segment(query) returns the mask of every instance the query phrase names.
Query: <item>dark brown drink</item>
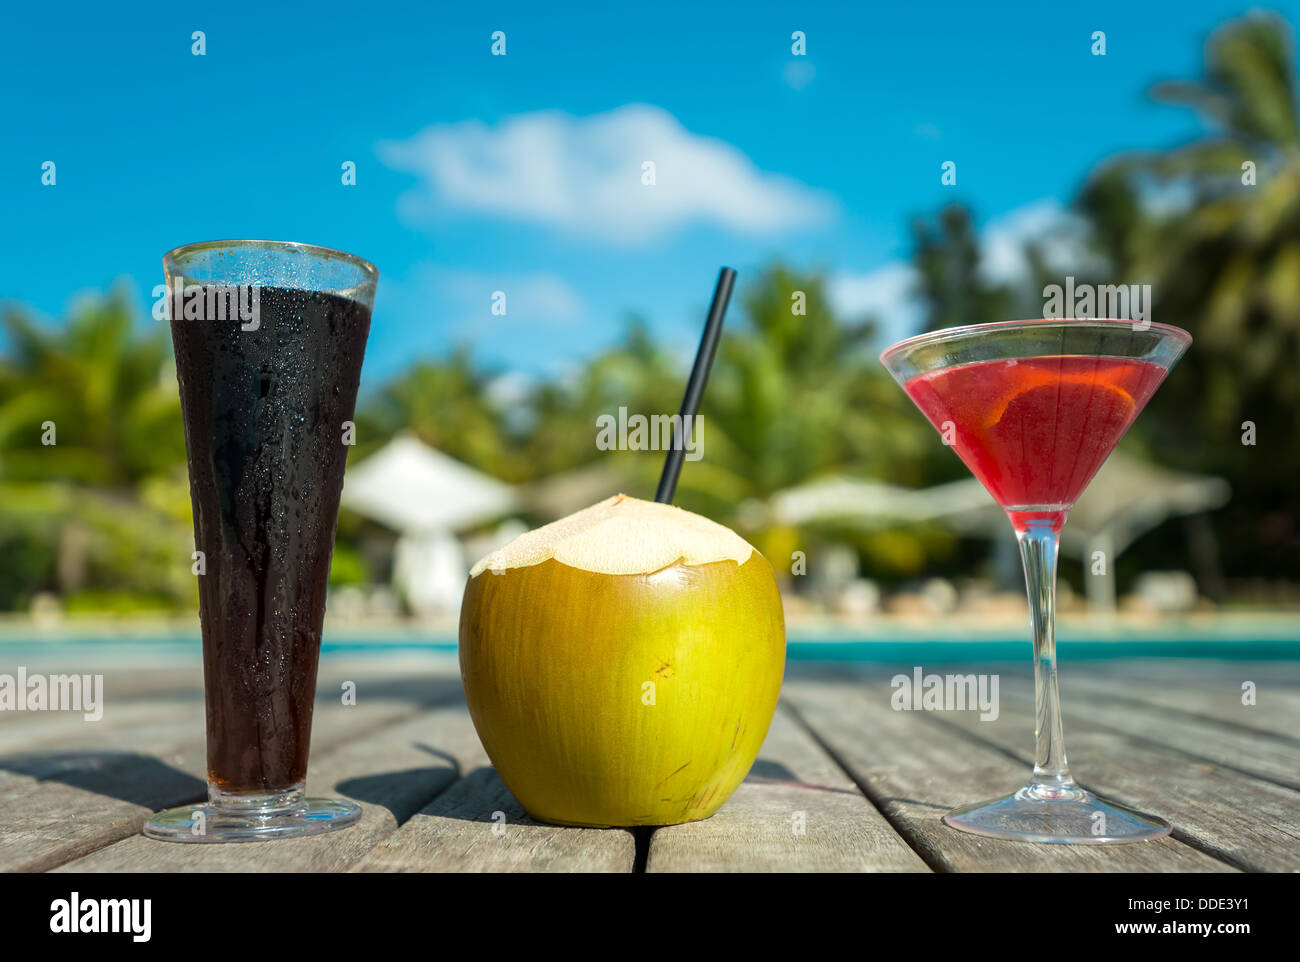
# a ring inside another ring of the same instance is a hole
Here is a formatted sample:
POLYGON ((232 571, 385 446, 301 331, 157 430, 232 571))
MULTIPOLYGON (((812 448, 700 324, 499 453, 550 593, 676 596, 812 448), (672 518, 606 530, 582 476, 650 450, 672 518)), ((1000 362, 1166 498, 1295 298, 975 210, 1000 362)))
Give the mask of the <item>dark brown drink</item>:
POLYGON ((302 785, 306 774, 325 598, 346 456, 345 423, 352 420, 371 313, 369 305, 334 294, 262 286, 256 330, 243 330, 237 311, 222 312, 229 320, 173 318, 171 323, 184 420, 197 550, 203 552, 206 571, 199 579, 206 701, 208 770, 211 783, 222 792, 264 794, 302 785))

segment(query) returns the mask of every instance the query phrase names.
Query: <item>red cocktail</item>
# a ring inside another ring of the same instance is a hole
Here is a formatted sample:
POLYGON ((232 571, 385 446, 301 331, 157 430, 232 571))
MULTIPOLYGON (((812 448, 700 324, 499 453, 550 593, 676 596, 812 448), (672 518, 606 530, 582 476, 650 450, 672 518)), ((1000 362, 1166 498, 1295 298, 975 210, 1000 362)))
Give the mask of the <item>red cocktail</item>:
POLYGON ((1147 361, 1122 358, 1071 355, 988 360, 925 372, 905 381, 904 389, 995 499, 1010 513, 1014 524, 1021 512, 1065 511, 1077 499, 1164 378, 1167 368, 1147 361))
POLYGON ((1076 785, 1065 756, 1059 705, 1054 631, 1055 583, 1059 536, 1068 511, 1189 344, 1190 335, 1173 326, 1110 320, 1036 320, 967 326, 926 334, 895 344, 881 355, 882 362, 1008 515, 1018 540, 1025 570, 1033 632, 1037 716, 1034 774, 1029 784, 1009 796, 952 811, 942 820, 955 829, 993 837, 1052 843, 1114 843, 1156 838, 1171 832, 1168 823, 1101 798, 1076 785))

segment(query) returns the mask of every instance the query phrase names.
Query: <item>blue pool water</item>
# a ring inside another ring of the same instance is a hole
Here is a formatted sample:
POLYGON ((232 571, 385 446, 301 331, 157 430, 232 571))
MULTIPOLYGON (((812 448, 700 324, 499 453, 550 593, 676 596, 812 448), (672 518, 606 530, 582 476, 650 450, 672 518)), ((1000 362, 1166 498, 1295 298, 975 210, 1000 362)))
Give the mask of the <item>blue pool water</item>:
MULTIPOLYGON (((1255 630, 1197 630, 1172 626, 1150 631, 1118 631, 1111 633, 1063 630, 1058 633, 1059 655, 1065 661, 1123 658, 1184 658, 1281 661, 1300 660, 1300 619, 1255 626, 1255 630)), ((974 633, 958 638, 950 628, 947 635, 892 629, 872 635, 844 633, 815 634, 792 632, 788 644, 788 659, 798 662, 951 662, 1024 661, 1032 655, 1027 629, 1019 638, 1006 633, 974 633)), ((60 659, 81 654, 174 657, 196 657, 200 642, 197 634, 61 633, 55 638, 8 631, 0 636, 0 666, 34 654, 60 659)), ((324 654, 455 653, 457 645, 451 635, 411 633, 370 634, 336 631, 327 634, 322 650, 324 654)))
MULTIPOLYGON (((1028 637, 1022 639, 983 639, 968 641, 927 640, 897 641, 790 641, 787 657, 793 661, 899 662, 906 661, 1023 661, 1032 657, 1032 645, 1028 637)), ((1300 640, 1229 640, 1209 638, 1156 639, 1058 639, 1058 655, 1064 662, 1121 658, 1190 658, 1236 660, 1300 660, 1300 640)))

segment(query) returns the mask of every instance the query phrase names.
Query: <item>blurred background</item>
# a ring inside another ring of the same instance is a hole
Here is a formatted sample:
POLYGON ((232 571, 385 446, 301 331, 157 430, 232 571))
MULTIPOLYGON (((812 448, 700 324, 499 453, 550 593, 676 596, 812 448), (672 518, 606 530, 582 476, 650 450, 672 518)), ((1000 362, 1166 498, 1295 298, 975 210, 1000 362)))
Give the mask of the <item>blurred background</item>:
POLYGON ((169 333, 154 313, 164 251, 192 240, 279 237, 346 249, 376 262, 381 276, 332 571, 331 623, 450 632, 469 565, 509 537, 617 492, 652 498, 662 454, 596 448, 598 415, 675 412, 719 265, 736 266, 741 279, 703 408, 702 461, 686 463, 676 503, 738 529, 770 559, 783 583, 791 629, 861 631, 898 622, 1024 625, 1024 591, 1013 537, 1001 513, 875 359, 888 342, 929 328, 1042 315, 1047 284, 1150 284, 1152 320, 1185 326, 1196 340, 1073 513, 1063 546, 1062 611, 1086 620, 1271 619, 1293 633, 1300 604, 1300 114, 1292 6, 1262 13, 1215 2, 1052 10, 1029 4, 993 19, 975 10, 748 7, 743 18, 671 3, 635 12, 496 4, 490 16, 442 3, 389 12, 329 5, 81 12, 57 23, 34 8, 11 11, 0 45, 0 264, 0 612, 19 633, 105 623, 198 627, 184 443, 169 333))

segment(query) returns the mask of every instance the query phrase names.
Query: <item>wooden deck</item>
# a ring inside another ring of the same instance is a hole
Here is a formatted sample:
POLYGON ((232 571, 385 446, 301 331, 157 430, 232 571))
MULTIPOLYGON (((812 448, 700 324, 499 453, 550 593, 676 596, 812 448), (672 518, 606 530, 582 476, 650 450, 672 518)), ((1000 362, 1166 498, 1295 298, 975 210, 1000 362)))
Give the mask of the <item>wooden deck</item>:
MULTIPOLYGON (((851 872, 1005 871, 1300 871, 1300 664, 1174 660, 1070 663, 1067 650, 1062 675, 1067 747, 1073 770, 1083 785, 1171 821, 1174 835, 1155 842, 1109 847, 1036 845, 984 839, 946 829, 938 817, 953 806, 999 795, 1025 782, 1032 739, 1032 685, 1027 665, 925 665, 925 671, 998 672, 1002 708, 997 721, 980 721, 974 712, 896 712, 890 708, 890 677, 910 666, 790 665, 781 705, 758 761, 737 794, 709 821, 649 830, 561 828, 534 822, 526 816, 492 770, 464 708, 454 657, 433 654, 323 659, 309 778, 314 794, 339 793, 362 803, 364 819, 351 829, 309 839, 233 845, 183 845, 150 841, 139 834, 144 819, 154 811, 205 797, 202 692, 199 666, 105 666, 104 719, 88 724, 78 714, 0 712, 0 869, 9 871, 630 872, 736 871, 851 872), (345 708, 336 694, 346 679, 357 683, 357 705, 345 708), (1240 704, 1245 680, 1258 685, 1257 706, 1240 704), (498 810, 506 815, 505 831, 493 831, 498 810), (793 829, 800 812, 807 826, 801 835, 793 829)), ((70 670, 27 663, 28 671, 70 670)))

